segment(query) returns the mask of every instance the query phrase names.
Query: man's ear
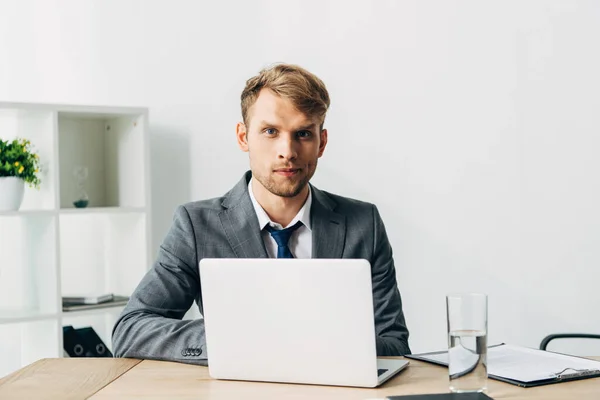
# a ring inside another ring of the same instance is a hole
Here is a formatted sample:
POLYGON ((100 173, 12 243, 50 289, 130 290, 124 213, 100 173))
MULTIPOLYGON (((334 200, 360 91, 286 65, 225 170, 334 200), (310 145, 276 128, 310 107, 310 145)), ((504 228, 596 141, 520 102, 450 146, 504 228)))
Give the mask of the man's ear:
POLYGON ((328 134, 326 129, 322 129, 320 135, 320 141, 318 157, 320 158, 323 154, 328 140, 328 134))
POLYGON ((244 152, 248 152, 249 150, 248 143, 248 139, 246 127, 244 123, 240 122, 238 122, 236 126, 236 135, 239 148, 244 152))

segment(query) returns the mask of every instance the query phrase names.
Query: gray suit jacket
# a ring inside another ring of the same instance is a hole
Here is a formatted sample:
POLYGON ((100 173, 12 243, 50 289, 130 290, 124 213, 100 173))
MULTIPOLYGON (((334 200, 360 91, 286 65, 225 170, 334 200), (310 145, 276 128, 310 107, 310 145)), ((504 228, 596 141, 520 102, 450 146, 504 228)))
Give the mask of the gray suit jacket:
MULTIPOLYGON (((268 258, 259 228, 258 220, 250 199, 247 185, 252 173, 248 171, 236 186, 223 197, 190 203, 177 208, 172 225, 160 248, 154 265, 137 287, 113 329, 113 353, 118 357, 167 360, 206 365, 207 357, 203 320, 181 320, 195 300, 201 313, 203 313, 198 265, 201 258, 268 258)), ((374 205, 330 194, 312 187, 313 199, 311 211, 313 258, 361 258, 371 262, 377 351, 379 356, 392 356, 410 354, 407 330, 396 280, 392 251, 382 220, 374 205)), ((253 327, 240 327, 240 334, 253 327)))

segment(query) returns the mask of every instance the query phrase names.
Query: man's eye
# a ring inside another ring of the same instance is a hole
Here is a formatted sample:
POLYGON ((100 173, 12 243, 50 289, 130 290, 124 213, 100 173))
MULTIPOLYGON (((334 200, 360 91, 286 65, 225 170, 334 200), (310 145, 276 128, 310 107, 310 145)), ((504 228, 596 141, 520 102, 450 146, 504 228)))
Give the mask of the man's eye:
POLYGON ((303 138, 310 137, 312 132, 304 130, 306 131, 300 131, 297 133, 298 137, 303 138))
POLYGON ((276 132, 276 130, 272 128, 268 128, 263 131, 268 135, 274 135, 276 132))

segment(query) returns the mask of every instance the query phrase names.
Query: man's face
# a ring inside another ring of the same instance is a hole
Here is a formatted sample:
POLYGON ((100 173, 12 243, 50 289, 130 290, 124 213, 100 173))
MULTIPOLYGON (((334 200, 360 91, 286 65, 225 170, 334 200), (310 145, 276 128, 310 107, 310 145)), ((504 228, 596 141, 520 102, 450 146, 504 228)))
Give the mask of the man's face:
POLYGON ((316 118, 312 118, 297 110, 291 101, 280 97, 270 90, 263 89, 248 113, 248 127, 240 122, 237 127, 237 137, 240 148, 245 152, 249 152, 250 166, 254 178, 264 186, 267 190, 275 195, 283 197, 294 197, 300 194, 314 174, 318 160, 323 154, 327 141, 327 130, 320 130, 320 121, 316 118))

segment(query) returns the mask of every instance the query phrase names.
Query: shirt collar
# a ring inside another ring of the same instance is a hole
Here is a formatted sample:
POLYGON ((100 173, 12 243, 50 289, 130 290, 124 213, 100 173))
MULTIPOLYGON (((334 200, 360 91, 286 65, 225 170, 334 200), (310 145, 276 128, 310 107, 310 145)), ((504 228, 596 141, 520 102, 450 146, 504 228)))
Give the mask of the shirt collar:
MULTIPOLYGON (((259 222, 259 226, 261 230, 268 224, 277 229, 284 229, 281 225, 270 220, 267 214, 254 196, 252 188, 252 183, 253 179, 250 179, 248 186, 249 195, 259 222)), ((292 226, 300 220, 305 227, 310 231, 311 230, 310 217, 310 212, 312 204, 312 192, 309 184, 309 193, 307 199, 302 207, 287 227, 292 226)))

